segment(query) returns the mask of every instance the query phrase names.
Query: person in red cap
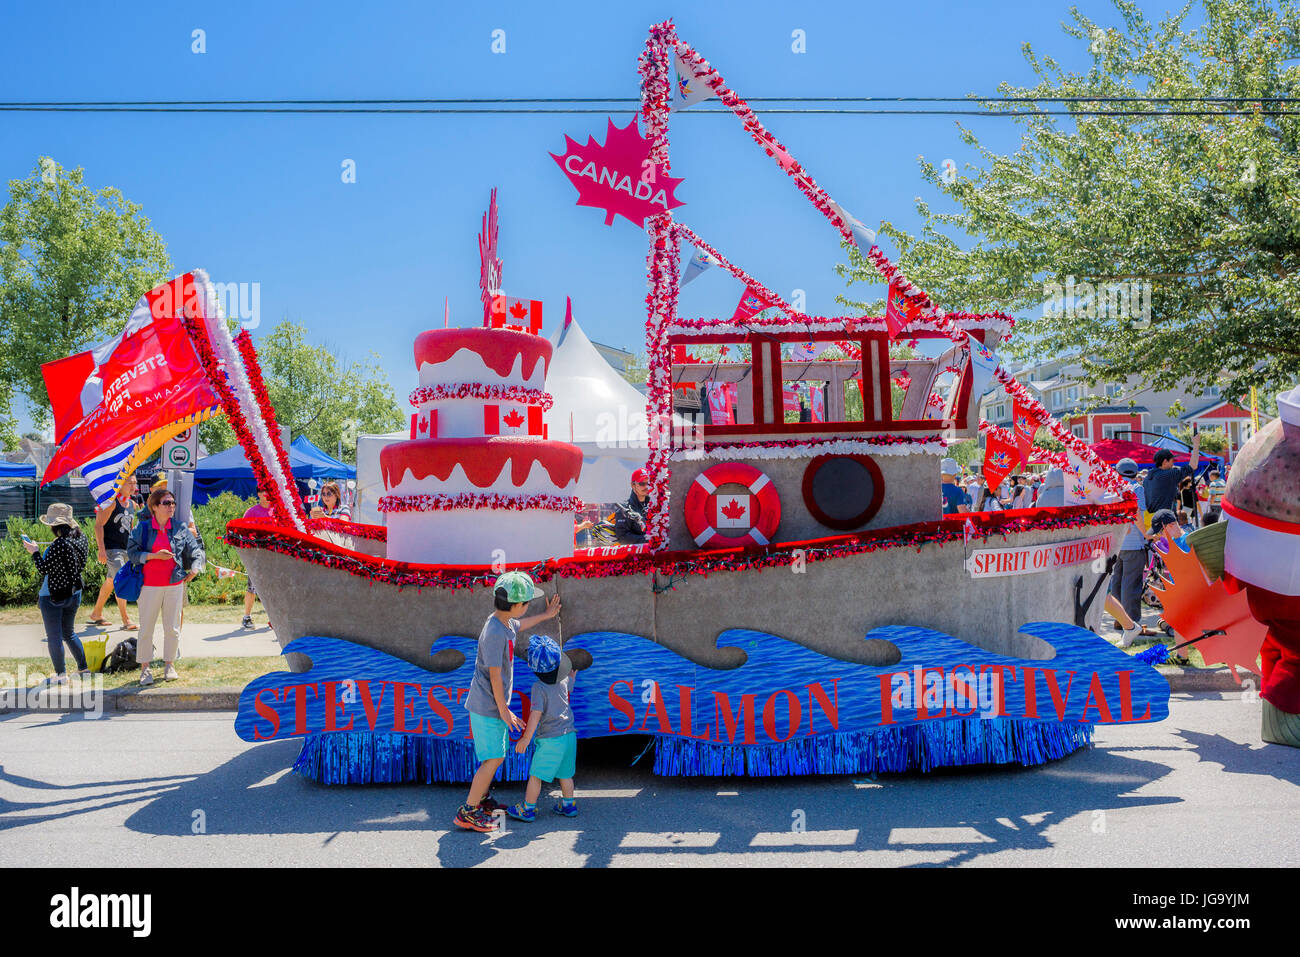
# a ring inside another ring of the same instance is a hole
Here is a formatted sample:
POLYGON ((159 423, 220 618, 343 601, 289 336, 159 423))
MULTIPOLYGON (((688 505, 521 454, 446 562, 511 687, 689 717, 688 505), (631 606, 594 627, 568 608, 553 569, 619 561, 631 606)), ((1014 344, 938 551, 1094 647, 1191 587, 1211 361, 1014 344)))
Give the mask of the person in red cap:
POLYGON ((640 544, 646 542, 646 517, 648 501, 649 473, 643 468, 639 468, 631 475, 631 493, 626 503, 616 506, 615 511, 614 533, 619 544, 640 544))

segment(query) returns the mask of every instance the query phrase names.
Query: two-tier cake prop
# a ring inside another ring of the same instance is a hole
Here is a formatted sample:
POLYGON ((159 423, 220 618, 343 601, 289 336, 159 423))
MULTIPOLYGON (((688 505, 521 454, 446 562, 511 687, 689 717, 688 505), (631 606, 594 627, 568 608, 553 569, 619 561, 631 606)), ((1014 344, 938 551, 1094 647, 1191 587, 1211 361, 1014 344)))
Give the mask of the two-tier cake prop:
MULTIPOLYGON (((995 350, 1014 328, 1009 316, 942 312, 888 261, 867 229, 826 193, 695 51, 665 23, 652 28, 642 60, 642 123, 610 129, 607 143, 569 141, 555 160, 582 192, 580 200, 646 228, 650 244, 646 328, 649 503, 643 544, 574 549, 575 490, 583 460, 561 423, 547 423, 546 377, 553 346, 541 333, 542 303, 503 295, 494 200, 481 232, 483 325, 425 331, 416 340, 411 436, 382 451, 384 527, 332 521, 233 521, 228 528, 295 670, 260 677, 243 692, 236 729, 247 740, 302 737, 298 771, 328 783, 468 780, 475 766, 464 705, 478 633, 492 608, 491 582, 506 569, 522 569, 562 601, 561 613, 538 628, 559 640, 578 673, 572 699, 579 737, 652 736, 656 773, 753 775, 921 770, 954 764, 1040 763, 1088 745, 1094 724, 1157 721, 1167 715, 1168 684, 1156 671, 1097 637, 1101 589, 1135 506, 1123 482, 1000 366, 995 350), (890 288, 886 316, 805 316, 674 217, 681 180, 669 177, 668 114, 712 95, 732 109, 751 136, 842 236, 879 269, 890 288), (993 468, 1010 464, 1040 423, 1066 444, 1073 496, 1065 506, 943 517, 940 471, 947 443, 987 432, 993 468), (737 279, 742 301, 730 318, 686 319, 677 315, 681 286, 705 268, 721 268, 737 279), (1027 428, 1004 434, 978 419, 978 399, 995 379, 1013 395, 1027 428), (936 358, 891 358, 893 340, 939 340, 936 358)), ((516 645, 514 689, 530 688, 523 638, 516 645)), ((502 774, 520 779, 528 759, 511 751, 502 774)), ((519 689, 511 707, 527 718, 528 697, 519 689)))

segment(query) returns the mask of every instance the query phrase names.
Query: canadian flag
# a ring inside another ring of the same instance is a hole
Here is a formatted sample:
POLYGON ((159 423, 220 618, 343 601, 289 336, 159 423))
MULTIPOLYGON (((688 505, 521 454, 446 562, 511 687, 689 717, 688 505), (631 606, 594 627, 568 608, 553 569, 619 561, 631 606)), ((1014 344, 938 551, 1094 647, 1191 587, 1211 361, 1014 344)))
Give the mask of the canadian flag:
POLYGON ((542 302, 537 300, 525 300, 498 295, 493 297, 491 304, 490 321, 490 328, 502 328, 539 334, 541 329, 543 306, 542 302))
POLYGON ((537 406, 498 404, 484 404, 484 431, 486 435, 535 435, 540 436, 544 434, 542 409, 537 406))
POLYGON ((437 437, 437 410, 427 410, 411 415, 411 439, 420 439, 437 437))
POLYGON ((716 511, 716 528, 750 529, 751 525, 751 509, 750 496, 746 494, 733 495, 727 494, 715 495, 716 511))

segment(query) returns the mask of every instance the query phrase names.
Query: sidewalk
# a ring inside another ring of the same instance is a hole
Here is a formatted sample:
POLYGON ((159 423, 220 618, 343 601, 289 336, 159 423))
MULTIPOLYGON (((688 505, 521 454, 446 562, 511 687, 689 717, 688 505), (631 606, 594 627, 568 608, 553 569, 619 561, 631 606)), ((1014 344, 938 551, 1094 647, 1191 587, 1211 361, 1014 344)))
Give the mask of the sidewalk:
MULTIPOLYGON (((277 656, 281 654, 280 646, 271 629, 266 624, 251 630, 244 630, 236 623, 190 623, 183 624, 180 635, 181 658, 277 656)), ((37 623, 0 625, 0 657, 39 657, 49 654, 43 626, 37 623)), ((123 631, 118 623, 107 627, 91 626, 80 620, 76 623, 76 636, 82 639, 107 635, 107 648, 109 652, 124 638, 138 636, 138 630, 123 631)), ((155 627, 155 648, 161 648, 162 627, 155 627)))

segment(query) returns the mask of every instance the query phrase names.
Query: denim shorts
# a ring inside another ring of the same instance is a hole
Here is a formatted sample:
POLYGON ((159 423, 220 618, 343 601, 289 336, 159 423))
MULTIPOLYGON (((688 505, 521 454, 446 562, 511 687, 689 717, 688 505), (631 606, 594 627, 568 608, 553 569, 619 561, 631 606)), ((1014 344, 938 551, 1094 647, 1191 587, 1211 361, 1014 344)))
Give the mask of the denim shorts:
POLYGON ((106 549, 106 578, 112 580, 120 569, 123 568, 128 561, 128 552, 123 549, 106 549))

